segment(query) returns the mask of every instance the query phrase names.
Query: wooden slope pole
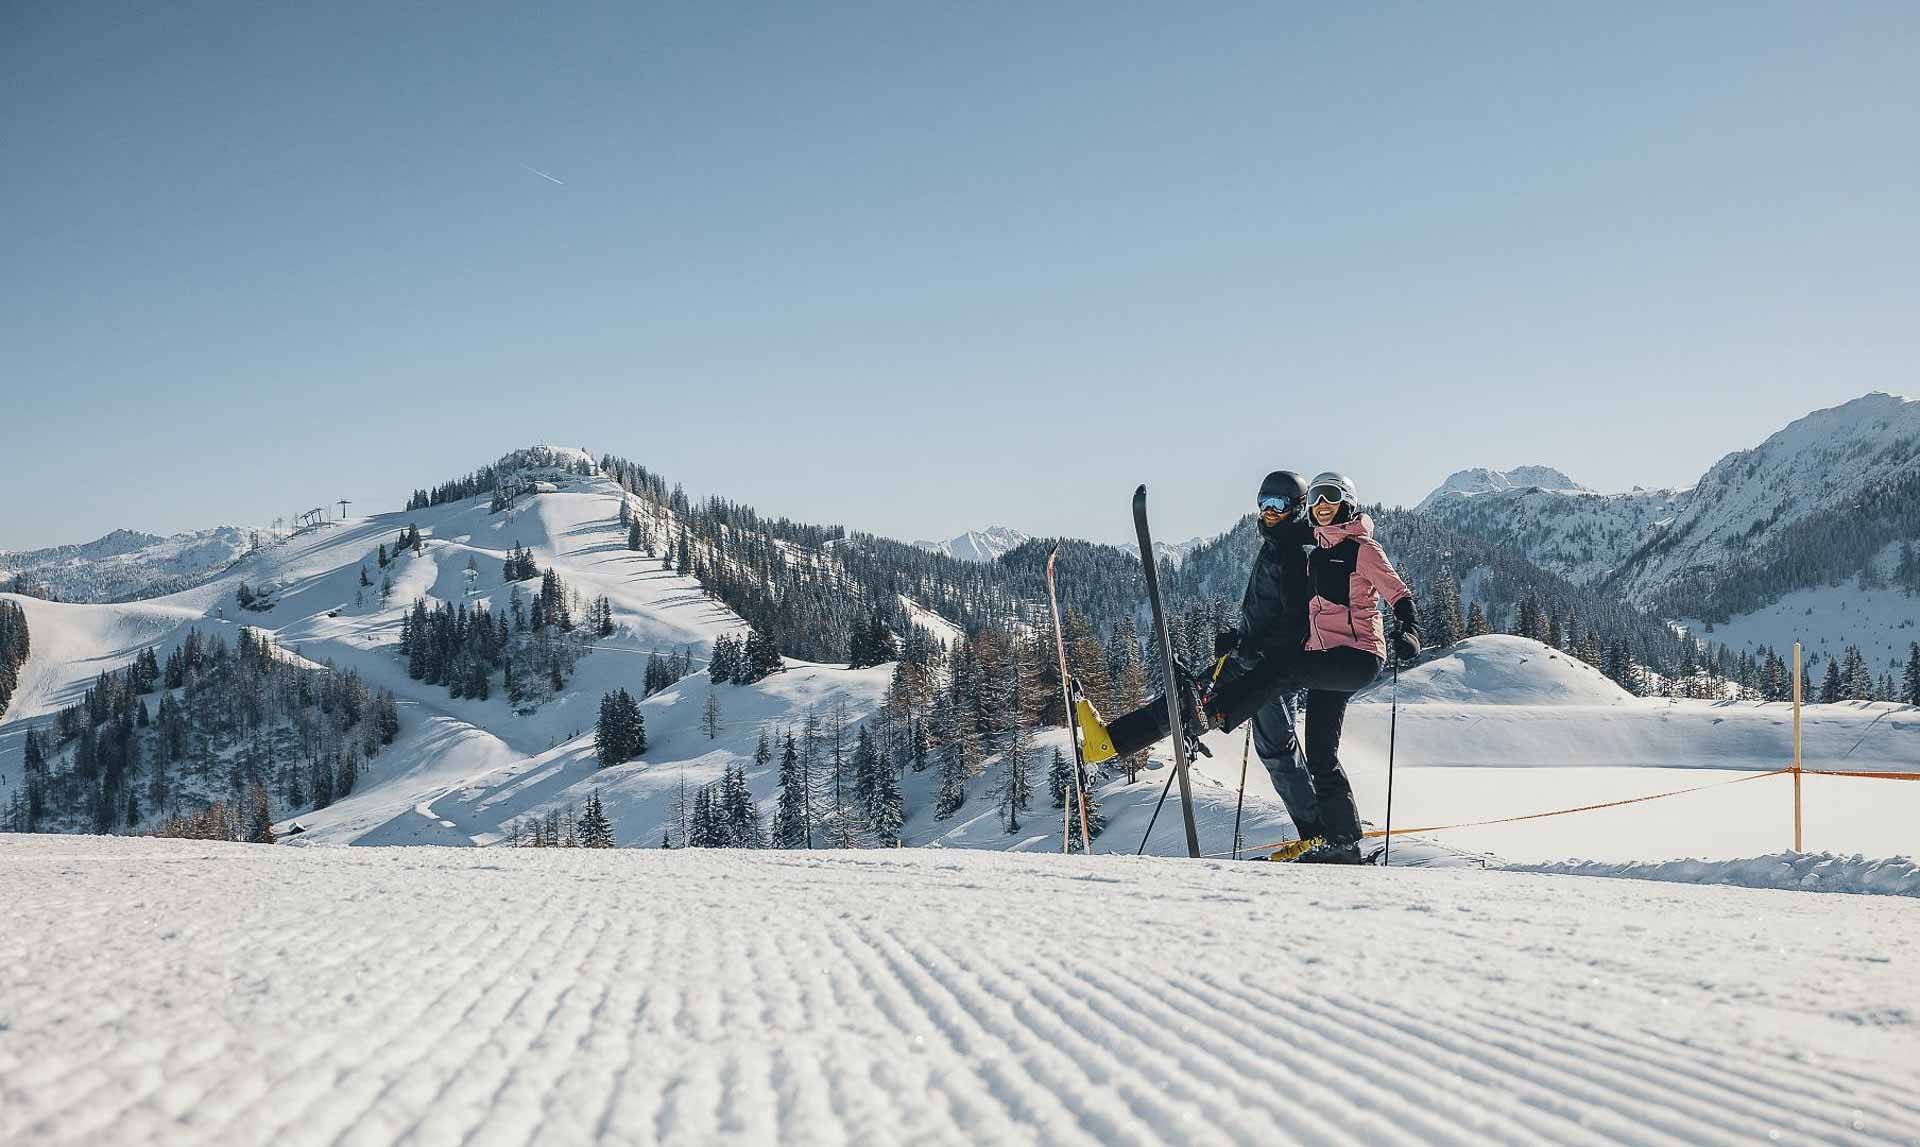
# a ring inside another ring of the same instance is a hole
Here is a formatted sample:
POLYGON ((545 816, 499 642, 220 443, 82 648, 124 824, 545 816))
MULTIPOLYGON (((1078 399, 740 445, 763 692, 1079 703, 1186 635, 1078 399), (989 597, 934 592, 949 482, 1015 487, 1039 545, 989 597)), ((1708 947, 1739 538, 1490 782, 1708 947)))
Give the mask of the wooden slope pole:
POLYGON ((1793 764, 1792 768, 1794 799, 1794 833, 1793 848, 1796 853, 1803 851, 1802 783, 1802 646, 1796 641, 1793 652, 1793 764))
POLYGON ((1082 781, 1084 759, 1072 693, 1072 682, 1069 672, 1055 578, 1058 549, 1057 545, 1048 557, 1047 572, 1050 611, 1054 627, 1057 654, 1070 741, 1073 751, 1073 800, 1063 812, 1063 854, 1070 852, 1071 814, 1073 807, 1078 807, 1084 853, 1092 853, 1082 781))

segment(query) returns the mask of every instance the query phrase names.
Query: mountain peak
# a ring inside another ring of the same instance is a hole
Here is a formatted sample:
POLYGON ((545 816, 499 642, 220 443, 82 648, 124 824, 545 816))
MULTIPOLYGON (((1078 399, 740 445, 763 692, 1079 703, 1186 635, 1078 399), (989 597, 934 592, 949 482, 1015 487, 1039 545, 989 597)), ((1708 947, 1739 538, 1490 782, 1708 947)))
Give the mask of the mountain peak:
POLYGON ((965 561, 992 561, 1029 540, 1029 535, 1006 526, 995 526, 980 530, 970 530, 944 542, 920 540, 912 544, 918 548, 965 561))
POLYGON ((1504 471, 1481 467, 1458 471, 1452 474, 1420 503, 1418 509, 1425 510, 1438 500, 1449 495, 1471 496, 1503 490, 1537 488, 1556 491, 1591 492, 1562 471, 1548 466, 1528 465, 1504 471))

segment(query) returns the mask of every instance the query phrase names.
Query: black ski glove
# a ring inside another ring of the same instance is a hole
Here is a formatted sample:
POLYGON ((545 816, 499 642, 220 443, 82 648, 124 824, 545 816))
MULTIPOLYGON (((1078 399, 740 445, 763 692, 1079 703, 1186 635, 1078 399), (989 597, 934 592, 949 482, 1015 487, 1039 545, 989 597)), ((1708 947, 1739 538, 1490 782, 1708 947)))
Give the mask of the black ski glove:
POLYGON ((1216 661, 1233 653, 1241 643, 1242 637, 1238 629, 1228 629, 1217 634, 1214 643, 1214 657, 1216 661))
POLYGON ((1396 602, 1393 607, 1396 627, 1391 639, 1394 654, 1400 661, 1410 661, 1419 655, 1422 649, 1422 644, 1419 638, 1419 628, 1413 597, 1409 595, 1396 602))

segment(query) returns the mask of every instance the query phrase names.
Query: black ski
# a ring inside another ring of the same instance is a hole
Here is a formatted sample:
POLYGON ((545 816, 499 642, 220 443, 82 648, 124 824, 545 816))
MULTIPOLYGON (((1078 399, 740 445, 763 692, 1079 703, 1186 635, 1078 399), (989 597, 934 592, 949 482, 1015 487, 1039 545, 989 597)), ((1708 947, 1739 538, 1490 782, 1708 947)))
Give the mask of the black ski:
POLYGON ((1188 773, 1188 755, 1181 710, 1180 687, 1182 678, 1176 666, 1158 580, 1157 562, 1153 549, 1147 517, 1147 487, 1142 483, 1133 496, 1133 513, 1143 564, 1145 581, 1151 604, 1154 629, 1162 655, 1162 675, 1169 714, 1176 777, 1179 783, 1185 832, 1190 857, 1199 858, 1200 851, 1188 773))

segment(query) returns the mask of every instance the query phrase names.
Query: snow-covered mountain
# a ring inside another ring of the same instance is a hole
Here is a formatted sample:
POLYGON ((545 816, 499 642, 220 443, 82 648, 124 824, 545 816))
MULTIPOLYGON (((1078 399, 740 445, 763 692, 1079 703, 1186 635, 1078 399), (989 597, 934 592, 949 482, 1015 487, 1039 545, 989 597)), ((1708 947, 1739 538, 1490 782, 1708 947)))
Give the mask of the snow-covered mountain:
MULTIPOLYGON (((1753 448, 1725 456, 1689 489, 1600 494, 1587 490, 1559 471, 1530 467, 1514 471, 1468 470, 1453 475, 1419 504, 1421 511, 1452 527, 1516 548, 1534 562, 1579 582, 1606 588, 1645 608, 1724 622, 1754 612, 1796 590, 1853 581, 1853 588, 1874 593, 1895 562, 1888 548, 1920 536, 1920 520, 1909 491, 1920 481, 1920 401, 1874 393, 1797 420, 1753 448)), ((1791 640, 1796 634, 1769 630, 1765 638, 1791 640)))
POLYGON ((27 551, 0 551, 0 585, 21 586, 63 601, 82 602, 124 601, 177 592, 199 583, 228 567, 256 545, 268 545, 285 532, 229 526, 224 526, 163 536, 125 529, 115 530, 91 542, 27 551))
POLYGON ((1500 491, 1538 488, 1549 491, 1584 493, 1589 491, 1560 470, 1544 466, 1521 466, 1508 471, 1480 468, 1458 471, 1451 475, 1416 508, 1425 511, 1436 501, 1450 495, 1471 496, 1500 491))
POLYGON ((912 544, 918 548, 965 561, 987 562, 995 560, 1029 540, 1031 536, 1006 526, 995 526, 983 530, 969 531, 943 542, 920 540, 912 544))
POLYGON ((1194 549, 1206 543, 1207 539, 1197 536, 1180 542, 1171 542, 1155 541, 1154 546, 1156 556, 1173 564, 1177 569, 1194 549))

